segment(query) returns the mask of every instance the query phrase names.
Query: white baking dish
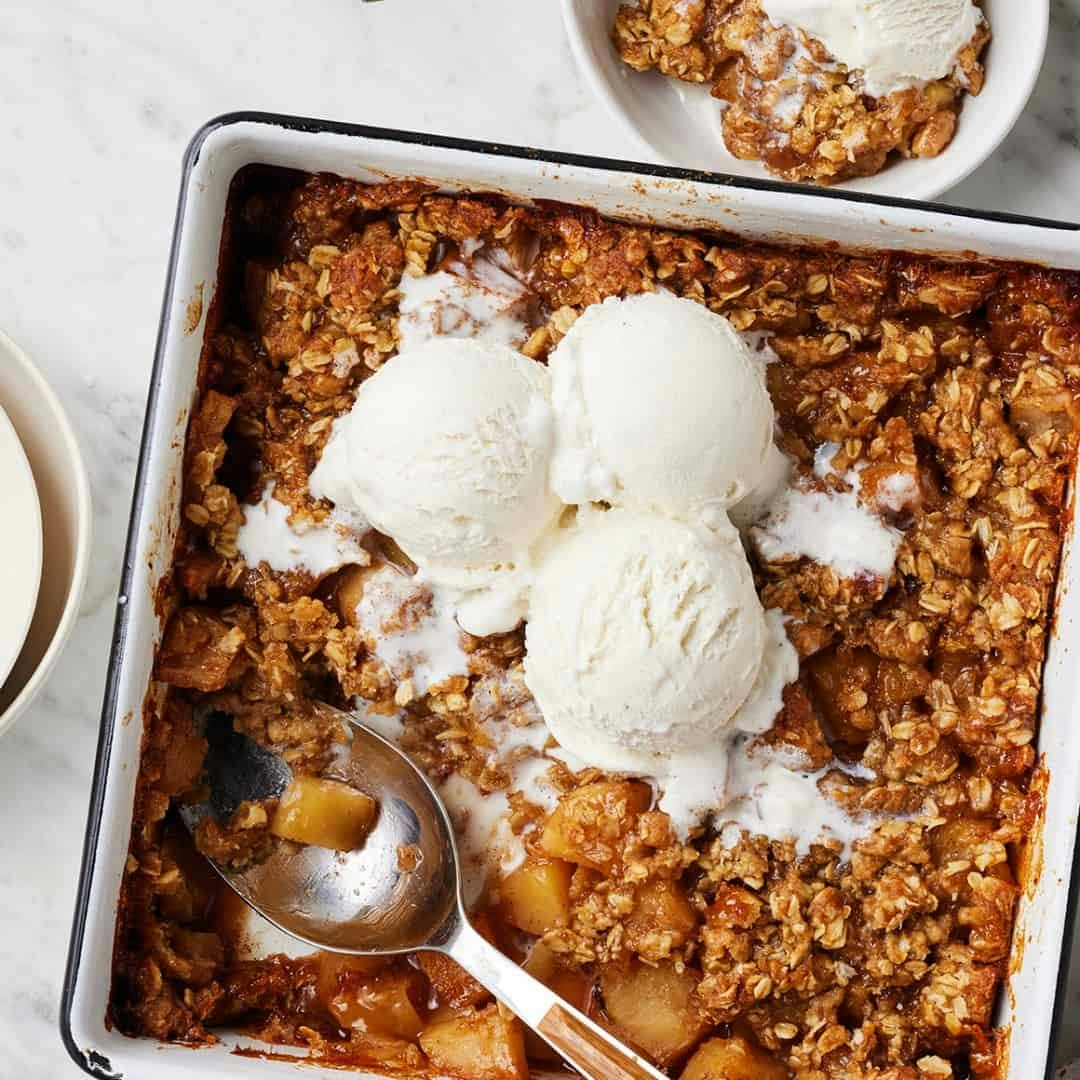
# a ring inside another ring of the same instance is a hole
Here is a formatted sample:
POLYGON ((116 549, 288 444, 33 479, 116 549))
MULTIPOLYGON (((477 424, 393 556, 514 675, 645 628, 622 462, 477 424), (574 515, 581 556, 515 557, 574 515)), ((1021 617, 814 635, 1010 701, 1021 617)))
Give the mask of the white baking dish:
MULTIPOLYGON (((327 172, 373 181, 396 176, 424 177, 448 189, 499 191, 521 201, 539 198, 593 206, 606 215, 684 227, 703 227, 771 241, 785 240, 1028 260, 1080 270, 1080 235, 1073 227, 940 210, 896 201, 889 202, 633 164, 546 155, 539 152, 265 115, 245 114, 214 120, 197 135, 187 154, 129 535, 61 1019, 62 1034, 75 1061, 92 1075, 133 1080, 173 1077, 252 1077, 301 1067, 231 1054, 237 1038, 198 1052, 125 1037, 105 1026, 117 900, 127 849, 142 731, 141 720, 160 628, 154 608, 154 588, 167 569, 179 516, 179 472, 208 302, 194 328, 195 301, 214 288, 227 192, 236 171, 250 162, 327 172)), ((1000 1006, 999 1024, 1009 1027, 1012 1075, 1028 1080, 1047 1072, 1056 1003, 1061 1001, 1063 954, 1080 804, 1080 743, 1073 734, 1080 690, 1080 589, 1067 587, 1080 576, 1072 543, 1066 549, 1061 595, 1047 669, 1040 750, 1049 772, 1042 874, 1021 900, 1016 967, 1000 1006)), ((303 1075, 341 1077, 341 1072, 311 1067, 303 1075)))

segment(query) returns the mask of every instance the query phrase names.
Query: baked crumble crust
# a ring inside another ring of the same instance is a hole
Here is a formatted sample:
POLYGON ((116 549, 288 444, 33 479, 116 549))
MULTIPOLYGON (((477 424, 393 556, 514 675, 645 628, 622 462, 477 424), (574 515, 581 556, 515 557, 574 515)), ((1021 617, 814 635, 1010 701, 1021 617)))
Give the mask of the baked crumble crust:
POLYGON ((833 60, 819 40, 770 22, 757 0, 642 0, 619 7, 613 30, 614 43, 624 63, 641 72, 654 70, 665 76, 712 88, 727 150, 740 159, 760 160, 768 170, 787 179, 827 184, 880 172, 894 153, 910 158, 927 158, 939 155, 952 141, 965 93, 979 94, 985 75, 980 59, 991 34, 986 20, 959 56, 956 71, 944 79, 877 98, 865 94, 858 76, 833 60))
MULTIPOLYGON (((414 183, 365 186, 338 178, 252 173, 237 183, 228 220, 237 244, 236 288, 220 295, 203 357, 202 392, 187 434, 182 532, 146 736, 118 925, 111 1017, 126 1033, 204 1043, 218 1026, 240 1024, 266 1040, 308 1046, 327 1061, 415 1074, 449 1066, 452 1045, 491 1046, 498 1080, 521 1077, 522 1052, 543 1063, 545 1051, 448 960, 360 961, 339 957, 244 959, 225 897, 180 825, 172 803, 197 794, 206 744, 192 710, 218 707, 302 772, 317 771, 339 733, 307 704, 361 697, 373 713, 404 715, 403 744, 434 777, 463 774, 484 791, 507 790, 506 761, 493 760, 486 725, 529 723, 536 710, 520 677, 523 633, 461 639, 469 670, 419 693, 375 656, 368 630, 350 623, 342 599, 364 566, 323 578, 244 565, 236 545, 237 525, 269 479, 297 522, 323 520, 330 509, 306 491, 333 418, 350 408, 357 386, 395 352, 397 290, 403 274, 426 274, 470 239, 503 248, 528 277, 544 317, 525 350, 541 362, 585 307, 606 297, 666 287, 727 316, 738 329, 771 333, 768 384, 788 451, 808 484, 815 448, 833 441, 840 470, 857 465, 866 501, 899 476, 908 499, 885 510, 904 536, 891 580, 849 579, 807 559, 754 565, 762 601, 787 613, 801 669, 765 742, 788 748, 814 769, 860 764, 874 779, 858 780, 836 767, 821 783, 840 804, 885 815, 847 860, 825 843, 800 858, 792 842, 747 834, 679 841, 642 784, 552 762, 550 781, 563 796, 553 815, 511 792, 510 827, 525 838, 528 877, 491 887, 477 914, 478 926, 510 954, 674 1072, 749 1062, 755 1075, 892 1080, 1001 1075, 991 1010, 1008 962, 1020 850, 1041 819, 1041 792, 1033 780, 1039 692, 1080 409, 1080 278, 1031 266, 781 248, 603 220, 585 209, 512 207, 495 198, 439 196, 414 183)), ((266 806, 245 804, 230 823, 208 825, 196 840, 204 852, 231 862, 257 856, 269 839, 266 806)), ((411 566, 391 542, 372 533, 364 541, 371 565, 411 566)), ((417 586, 394 617, 407 622, 431 602, 417 586)))

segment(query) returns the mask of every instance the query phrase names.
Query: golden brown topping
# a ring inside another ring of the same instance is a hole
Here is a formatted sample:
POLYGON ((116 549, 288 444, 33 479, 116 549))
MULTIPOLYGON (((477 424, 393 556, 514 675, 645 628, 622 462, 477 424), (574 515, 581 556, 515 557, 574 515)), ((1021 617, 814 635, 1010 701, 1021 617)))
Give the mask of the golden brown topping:
POLYGON ((770 171, 790 179, 828 183, 878 172, 894 152, 907 157, 935 157, 951 143, 964 91, 979 94, 984 74, 979 58, 991 34, 984 25, 960 53, 956 73, 918 89, 897 90, 879 99, 865 94, 861 75, 835 63, 820 41, 784 26, 772 25, 758 0, 642 0, 618 8, 612 37, 623 61, 638 71, 658 70, 663 75, 698 84, 711 84, 713 96, 728 103, 721 116, 726 147, 737 157, 762 161, 770 171))
MULTIPOLYGON (((998 1076, 989 1012, 1008 953, 1017 896, 1018 854, 1038 823, 1042 798, 1032 781, 1041 677, 1080 409, 1080 294, 1074 274, 899 256, 787 249, 603 221, 584 209, 509 207, 496 198, 436 196, 412 184, 364 185, 315 177, 292 192, 252 195, 243 221, 261 240, 234 280, 247 282, 235 310, 250 323, 210 327, 185 458, 183 521, 156 675, 162 684, 150 706, 118 935, 113 1016, 125 1032, 205 1042, 210 1027, 242 1021, 267 1039, 312 1048, 327 1062, 416 1075, 433 1068, 518 1079, 524 1050, 539 1064, 553 1059, 494 1008, 486 991, 448 960, 342 963, 324 958, 237 960, 239 937, 208 868, 177 823, 172 802, 197 797, 206 745, 192 706, 227 711, 238 730, 286 757, 297 775, 318 774, 342 733, 309 703, 363 698, 365 710, 400 720, 404 748, 438 780, 453 774, 508 799, 507 823, 526 848, 522 866, 492 887, 477 924, 557 992, 605 1020, 591 986, 598 971, 608 1021, 645 1050, 696 1080, 718 1069, 822 1080, 917 1080, 918 1076, 998 1076), (773 332, 769 386, 800 481, 828 487, 838 480, 810 476, 815 453, 827 438, 834 469, 858 473, 858 498, 903 535, 891 579, 845 578, 808 559, 755 567, 762 601, 785 612, 802 667, 765 742, 826 773, 819 788, 848 811, 883 816, 847 854, 821 844, 800 855, 791 839, 706 829, 682 843, 646 785, 552 762, 547 778, 561 799, 553 814, 513 785, 514 761, 492 758, 493 734, 534 724, 538 712, 521 678, 524 633, 460 639, 468 669, 426 690, 376 657, 379 635, 415 626, 429 614, 430 596, 419 588, 377 627, 357 626, 357 600, 382 559, 413 569, 388 540, 371 534, 359 563, 324 580, 245 567, 234 546, 242 509, 271 481, 298 528, 330 513, 306 488, 333 419, 350 406, 359 383, 396 350, 396 285, 403 272, 424 273, 474 240, 502 247, 529 274, 543 305, 530 353, 542 359, 592 301, 663 286, 725 314, 739 327, 773 332)), ((653 2, 640 18, 662 17, 673 36, 655 56, 677 64, 709 37, 717 66, 730 62, 722 32, 749 4, 653 2)), ((244 804, 230 820, 201 827, 198 848, 234 866, 262 857, 273 843, 274 801, 244 804)))

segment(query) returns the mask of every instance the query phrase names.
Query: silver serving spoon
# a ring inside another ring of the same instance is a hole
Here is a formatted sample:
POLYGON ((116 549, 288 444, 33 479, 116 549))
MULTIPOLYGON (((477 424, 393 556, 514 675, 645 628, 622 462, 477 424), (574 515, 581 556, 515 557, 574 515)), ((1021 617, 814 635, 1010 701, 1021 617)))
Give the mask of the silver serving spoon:
MULTIPOLYGON (((378 801, 379 809, 375 824, 360 850, 344 853, 311 846, 277 845, 268 859, 238 870, 214 863, 221 876, 256 912, 289 935, 320 949, 363 956, 385 956, 420 950, 438 951, 452 958, 549 1044, 582 1075, 593 1080, 666 1080, 660 1072, 509 959, 471 927, 464 911, 459 860, 450 816, 427 777, 398 748, 344 712, 319 704, 333 718, 343 720, 352 738, 321 775, 347 783, 378 801), (414 849, 406 870, 399 865, 399 851, 406 846, 414 849)), ((180 813, 191 832, 208 813, 224 821, 243 800, 280 796, 292 776, 282 758, 232 730, 231 721, 217 713, 207 717, 208 754, 205 772, 210 792, 207 802, 181 807, 180 813)))

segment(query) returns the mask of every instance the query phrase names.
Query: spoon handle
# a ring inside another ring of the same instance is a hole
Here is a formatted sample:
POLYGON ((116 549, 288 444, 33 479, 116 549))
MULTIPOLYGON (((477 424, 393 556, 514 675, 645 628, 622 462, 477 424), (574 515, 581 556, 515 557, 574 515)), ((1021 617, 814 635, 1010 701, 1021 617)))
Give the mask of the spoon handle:
POLYGON ((452 938, 442 946, 443 950, 547 1042, 572 1066, 588 1080, 668 1080, 660 1072, 527 973, 488 942, 463 920, 452 938))

